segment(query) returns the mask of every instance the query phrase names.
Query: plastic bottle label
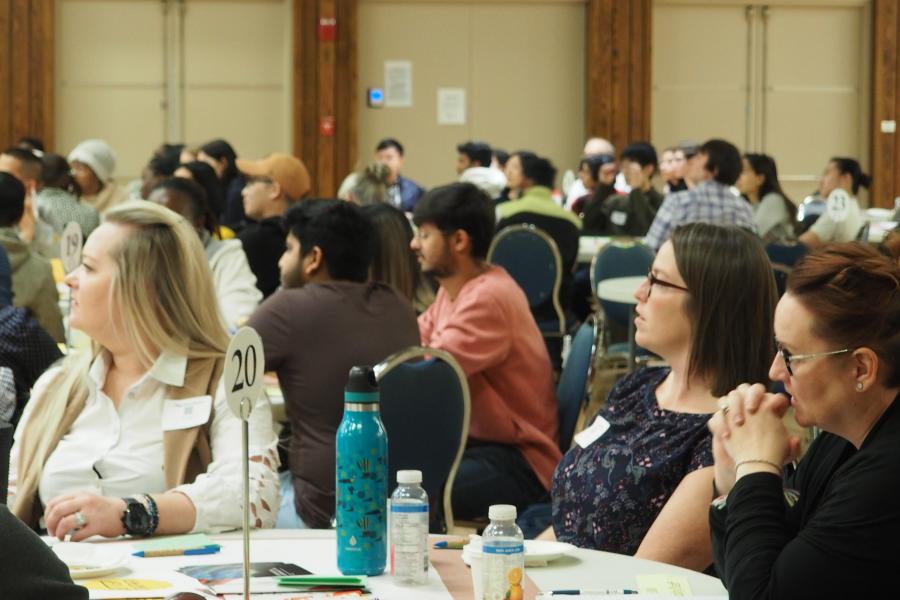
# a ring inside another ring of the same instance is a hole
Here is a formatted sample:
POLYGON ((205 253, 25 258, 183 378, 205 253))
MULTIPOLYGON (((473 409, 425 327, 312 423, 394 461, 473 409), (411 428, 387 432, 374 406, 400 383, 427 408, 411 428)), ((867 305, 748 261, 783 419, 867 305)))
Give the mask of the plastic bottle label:
POLYGON ((423 503, 412 503, 408 504, 392 503, 391 510, 391 548, 390 555, 392 575, 402 584, 424 584, 427 580, 428 559, 427 552, 428 520, 428 505, 423 503))
POLYGON ((392 504, 391 511, 393 513, 428 513, 428 506, 425 504, 417 505, 419 504, 392 504))
POLYGON ((483 547, 483 553, 488 554, 499 554, 503 555, 522 554, 524 553, 524 545, 510 546, 497 546, 487 545, 483 547))
POLYGON ((524 596, 524 545, 520 542, 503 541, 499 543, 483 543, 483 600, 522 600, 524 596))

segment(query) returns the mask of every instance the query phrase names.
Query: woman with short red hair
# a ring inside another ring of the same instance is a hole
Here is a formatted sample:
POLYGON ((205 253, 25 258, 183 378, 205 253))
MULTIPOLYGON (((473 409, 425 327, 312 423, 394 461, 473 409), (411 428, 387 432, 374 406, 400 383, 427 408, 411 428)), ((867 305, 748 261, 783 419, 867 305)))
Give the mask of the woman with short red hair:
POLYGON ((772 598, 844 598, 874 596, 890 588, 900 563, 900 402, 900 266, 868 245, 849 243, 831 245, 808 257, 794 270, 776 310, 774 326, 778 351, 770 369, 770 378, 783 382, 790 396, 766 394, 761 385, 742 385, 728 395, 709 424, 714 434, 715 496, 710 516, 715 564, 732 600, 772 598), (783 478, 784 465, 797 455, 799 442, 787 432, 781 418, 790 404, 799 425, 822 429, 795 471, 783 478))

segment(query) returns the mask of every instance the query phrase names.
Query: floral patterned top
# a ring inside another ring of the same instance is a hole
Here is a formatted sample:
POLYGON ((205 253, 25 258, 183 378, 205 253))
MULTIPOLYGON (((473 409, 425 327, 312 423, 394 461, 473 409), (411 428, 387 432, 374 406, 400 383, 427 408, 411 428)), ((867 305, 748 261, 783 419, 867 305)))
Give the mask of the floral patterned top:
POLYGON ((582 547, 633 555, 655 519, 684 476, 692 471, 712 465, 711 437, 706 425, 711 415, 674 412, 658 407, 655 390, 669 373, 669 368, 649 368, 640 370, 621 379, 610 392, 607 402, 598 414, 609 422, 610 428, 586 448, 576 445, 565 455, 555 471, 552 486, 552 504, 553 526, 558 540, 582 547))

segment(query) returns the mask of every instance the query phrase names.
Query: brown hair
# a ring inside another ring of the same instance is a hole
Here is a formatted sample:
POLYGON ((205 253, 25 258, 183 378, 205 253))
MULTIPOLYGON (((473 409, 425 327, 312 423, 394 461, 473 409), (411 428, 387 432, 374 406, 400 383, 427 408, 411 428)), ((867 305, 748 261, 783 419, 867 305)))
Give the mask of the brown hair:
POLYGON ((787 292, 795 296, 802 305, 814 315, 814 333, 838 347, 856 348, 865 347, 872 349, 886 367, 883 382, 887 388, 900 387, 900 266, 867 244, 853 242, 839 244, 829 244, 819 251, 809 255, 792 271, 787 283, 787 292))
POLYGON ((773 355, 773 316, 778 297, 773 272, 761 241, 746 230, 733 226, 720 226, 702 223, 693 223, 675 228, 672 239, 676 263, 689 291, 686 309, 691 323, 691 346, 688 370, 690 375, 705 376, 713 395, 724 395, 742 383, 767 383, 769 366, 773 355))

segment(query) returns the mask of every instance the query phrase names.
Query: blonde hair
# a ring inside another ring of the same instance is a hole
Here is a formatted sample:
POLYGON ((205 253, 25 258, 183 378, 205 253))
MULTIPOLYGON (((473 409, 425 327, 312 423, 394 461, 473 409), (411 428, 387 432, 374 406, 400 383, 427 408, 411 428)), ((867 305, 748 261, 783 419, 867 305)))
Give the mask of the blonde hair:
MULTIPOLYGON (((211 272, 201 243, 193 227, 177 213, 151 202, 136 200, 117 205, 105 214, 105 222, 128 227, 131 231, 120 244, 108 250, 116 266, 110 289, 110 305, 121 310, 121 329, 115 333, 125 337, 149 370, 159 352, 166 351, 192 358, 220 358, 227 348, 228 337, 219 313, 211 272)), ((19 489, 35 491, 44 465, 57 439, 57 426, 68 412, 82 408, 88 396, 88 372, 90 364, 103 348, 94 341, 91 352, 74 353, 65 359, 56 380, 49 385, 44 396, 32 399, 32 413, 21 440, 19 489)))
POLYGON ((358 175, 357 180, 350 193, 354 201, 363 206, 373 204, 382 203, 387 200, 388 178, 390 175, 390 170, 388 166, 382 163, 372 163, 364 168, 358 175))

